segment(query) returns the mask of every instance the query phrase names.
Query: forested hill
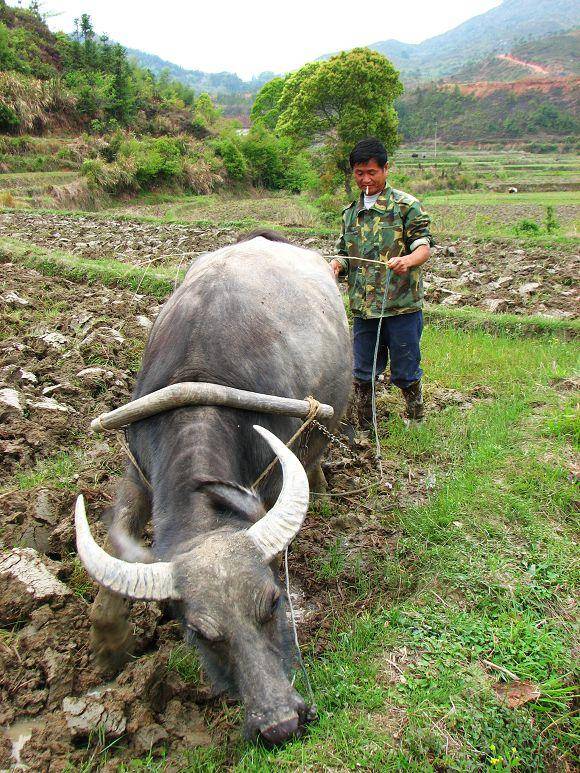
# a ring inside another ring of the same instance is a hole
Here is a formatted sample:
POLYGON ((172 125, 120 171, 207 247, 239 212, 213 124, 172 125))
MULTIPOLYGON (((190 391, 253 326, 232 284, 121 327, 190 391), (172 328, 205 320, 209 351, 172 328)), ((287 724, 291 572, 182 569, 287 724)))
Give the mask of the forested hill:
POLYGON ((206 136, 208 124, 215 110, 208 95, 195 93, 193 89, 169 77, 158 78, 148 70, 140 68, 129 60, 123 47, 94 32, 90 18, 85 14, 79 19, 72 35, 50 31, 37 8, 25 9, 8 6, 4 0, 0 0, 0 131, 12 133, 91 130, 98 133, 129 125, 136 130, 158 134, 185 132, 199 138, 206 136))
POLYGON ((576 107, 580 98, 580 64, 578 59, 579 29, 568 31, 520 43, 495 55, 471 62, 443 81, 419 84, 414 88, 409 88, 397 104, 402 136, 407 141, 419 141, 433 138, 436 125, 440 139, 451 142, 509 141, 527 138, 542 142, 548 137, 564 139, 574 148, 580 128, 576 107))
POLYGON ((576 0, 504 0, 500 5, 485 13, 472 18, 452 30, 417 44, 408 44, 395 40, 388 40, 371 43, 369 47, 387 56, 401 71, 404 81, 423 81, 448 75, 470 62, 492 54, 506 52, 527 38, 536 38, 568 30, 580 24, 580 3, 576 0))
POLYGON ((272 72, 264 72, 247 81, 242 80, 237 74, 228 72, 210 73, 199 70, 189 70, 157 56, 137 49, 126 48, 127 53, 139 66, 147 69, 159 77, 166 74, 173 79, 183 83, 198 92, 206 92, 213 95, 221 94, 250 93, 255 93, 267 82, 277 76, 272 72))

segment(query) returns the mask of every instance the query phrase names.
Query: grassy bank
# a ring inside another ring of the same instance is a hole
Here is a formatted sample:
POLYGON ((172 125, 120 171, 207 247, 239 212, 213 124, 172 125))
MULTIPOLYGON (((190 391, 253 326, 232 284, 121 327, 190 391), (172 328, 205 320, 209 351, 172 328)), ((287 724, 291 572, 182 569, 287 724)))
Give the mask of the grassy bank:
POLYGON ((132 290, 163 298, 167 296, 173 291, 176 281, 180 281, 184 275, 184 271, 177 273, 172 269, 158 267, 154 270, 150 268, 139 268, 111 259, 84 259, 59 250, 47 250, 19 239, 0 238, 0 261, 7 262, 14 261, 29 268, 33 268, 48 276, 63 276, 82 283, 101 283, 111 287, 126 287, 132 290))

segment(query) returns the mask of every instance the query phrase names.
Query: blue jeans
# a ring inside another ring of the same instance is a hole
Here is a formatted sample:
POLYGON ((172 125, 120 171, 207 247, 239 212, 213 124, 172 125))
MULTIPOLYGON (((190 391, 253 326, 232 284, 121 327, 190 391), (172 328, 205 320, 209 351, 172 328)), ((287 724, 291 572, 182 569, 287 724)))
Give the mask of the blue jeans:
MULTIPOLYGON (((418 311, 394 316, 383 317, 382 321, 377 359, 376 375, 383 374, 390 356, 391 383, 401 388, 406 388, 422 377, 420 345, 420 340, 423 328, 423 311, 418 311)), ((372 380, 373 363, 379 318, 364 319, 355 316, 353 328, 354 378, 367 382, 372 380)))

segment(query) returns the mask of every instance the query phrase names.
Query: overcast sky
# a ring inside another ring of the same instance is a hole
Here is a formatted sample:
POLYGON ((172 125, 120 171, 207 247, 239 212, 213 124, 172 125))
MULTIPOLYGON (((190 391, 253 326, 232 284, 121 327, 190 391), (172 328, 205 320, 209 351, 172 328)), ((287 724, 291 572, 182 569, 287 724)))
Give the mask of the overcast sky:
POLYGON ((244 79, 263 71, 288 72, 325 53, 393 38, 404 42, 415 43, 451 29, 469 18, 500 4, 500 0, 413 0, 407 3, 328 0, 291 0, 287 2, 212 0, 165 0, 153 3, 134 0, 43 0, 41 10, 49 15, 48 24, 52 30, 72 31, 74 19, 84 13, 90 14, 97 33, 107 33, 109 37, 131 48, 137 48, 190 69, 237 72, 244 79))

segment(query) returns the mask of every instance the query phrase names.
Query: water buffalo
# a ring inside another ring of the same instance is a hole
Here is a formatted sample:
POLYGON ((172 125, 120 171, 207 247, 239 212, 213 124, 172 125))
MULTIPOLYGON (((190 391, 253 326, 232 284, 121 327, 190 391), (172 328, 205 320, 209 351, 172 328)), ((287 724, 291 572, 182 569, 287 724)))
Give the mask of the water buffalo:
MULTIPOLYGON (((247 736, 276 744, 299 734, 314 713, 288 681, 293 659, 284 592, 279 582, 277 557, 298 531, 308 505, 308 480, 317 470, 326 439, 316 428, 293 449, 301 461, 283 445, 302 423, 297 418, 213 405, 187 405, 134 422, 128 428, 128 444, 149 486, 130 463, 118 488, 106 552, 93 541, 85 516, 82 496, 77 501, 77 545, 82 561, 101 588, 91 611, 93 650, 104 664, 119 662, 130 650, 129 599, 172 599, 177 617, 182 621, 187 642, 197 645, 203 665, 216 693, 226 691, 244 701, 247 736), (272 450, 279 456, 284 474, 276 467, 255 492, 251 485, 272 459, 272 450), (139 541, 150 518, 153 526, 153 544, 150 552, 139 541)), ((341 297, 326 262, 316 253, 259 236, 203 256, 189 270, 184 281, 164 305, 152 329, 132 399, 141 398, 175 383, 204 382, 265 394, 301 399, 311 395, 335 408, 334 417, 324 423, 333 430, 345 409, 351 384, 351 359, 348 326, 341 297)))

